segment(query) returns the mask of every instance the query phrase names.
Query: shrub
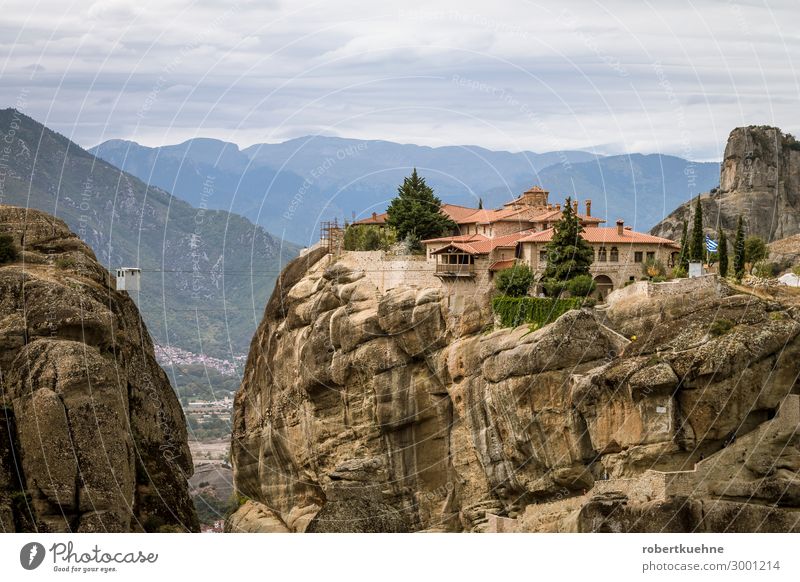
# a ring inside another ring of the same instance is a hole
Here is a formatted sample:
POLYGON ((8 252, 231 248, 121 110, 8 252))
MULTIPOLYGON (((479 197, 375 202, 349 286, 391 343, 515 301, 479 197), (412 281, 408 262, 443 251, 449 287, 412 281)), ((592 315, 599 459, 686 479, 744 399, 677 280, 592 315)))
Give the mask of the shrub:
POLYGON ((655 276, 651 277, 650 281, 657 283, 664 282, 667 280, 666 277, 662 276, 658 275, 660 276, 655 276))
POLYGON ((519 297, 527 295, 534 278, 533 273, 527 265, 523 264, 516 264, 510 268, 500 271, 496 276, 495 281, 495 285, 498 291, 505 295, 513 297, 519 297))
POLYGON ((666 269, 664 265, 661 261, 654 259, 648 259, 643 265, 642 269, 645 276, 651 279, 655 277, 666 277, 667 273, 666 269))
POLYGON ((544 279, 539 280, 545 295, 548 297, 555 298, 559 297, 566 288, 567 283, 565 281, 561 281, 554 279, 544 279))
POLYGON ((497 296, 492 301, 492 309, 500 318, 500 322, 503 327, 515 327, 527 323, 540 327, 550 323, 569 310, 580 308, 585 302, 578 297, 565 299, 549 298, 521 297, 497 296))
POLYGON ((403 240, 404 249, 407 254, 424 254, 425 250, 422 245, 420 237, 410 232, 403 240))
POLYGON ((687 272, 685 268, 683 266, 677 265, 672 270, 671 274, 672 278, 686 278, 687 276, 687 272))
POLYGON ((14 245, 12 236, 7 234, 0 234, 0 264, 14 262, 18 257, 18 253, 16 248, 14 245))
POLYGON ((769 262, 765 260, 761 260, 753 266, 753 274, 759 277, 768 278, 776 277, 781 272, 781 268, 779 264, 773 262, 769 262))
POLYGON ((726 319, 718 319, 711 323, 709 330, 709 332, 711 335, 716 337, 721 336, 728 332, 734 327, 734 323, 730 320, 726 319))
POLYGON ((768 251, 766 244, 759 236, 748 236, 745 241, 745 261, 753 265, 767 257, 768 251))
POLYGON ((351 225, 346 228, 344 235, 343 249, 353 251, 363 251, 386 250, 396 242, 396 235, 394 230, 390 228, 384 228, 372 225, 351 225))
POLYGON ((794 273, 796 275, 800 276, 800 264, 795 266, 792 269, 792 273, 794 273))
POLYGON ((586 297, 592 293, 596 288, 596 284, 590 275, 580 275, 567 282, 567 289, 573 297, 586 297))

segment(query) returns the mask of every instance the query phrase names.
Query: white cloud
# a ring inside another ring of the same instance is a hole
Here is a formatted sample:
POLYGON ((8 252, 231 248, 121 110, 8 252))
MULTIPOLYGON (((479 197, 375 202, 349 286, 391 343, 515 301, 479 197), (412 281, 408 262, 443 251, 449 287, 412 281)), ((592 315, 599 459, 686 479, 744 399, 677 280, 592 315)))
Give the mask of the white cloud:
POLYGON ((93 2, 81 8, 48 0, 36 3, 14 0, 5 4, 0 40, 6 59, 0 61, 0 100, 11 106, 24 91, 28 113, 88 146, 109 138, 131 138, 154 146, 202 135, 248 144, 259 141, 274 141, 313 132, 431 144, 477 144, 492 148, 546 150, 555 147, 587 148, 600 143, 631 151, 659 151, 703 159, 719 159, 726 135, 736 125, 769 122, 790 131, 800 131, 798 116, 800 38, 794 26, 795 0, 768 0, 764 4, 722 3, 704 0, 665 3, 601 0, 576 6, 559 1, 443 2, 355 2, 218 2, 181 0, 93 2))

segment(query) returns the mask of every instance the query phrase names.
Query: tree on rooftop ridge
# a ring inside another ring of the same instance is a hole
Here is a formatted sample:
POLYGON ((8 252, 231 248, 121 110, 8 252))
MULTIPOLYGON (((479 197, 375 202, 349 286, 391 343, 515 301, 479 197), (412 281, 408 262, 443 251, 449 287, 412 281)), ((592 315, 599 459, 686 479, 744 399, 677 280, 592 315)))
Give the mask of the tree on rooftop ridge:
POLYGON ((554 225, 552 238, 545 247, 547 255, 547 263, 542 278, 545 289, 549 295, 558 295, 566 286, 567 282, 581 275, 590 275, 589 269, 594 259, 594 252, 592 248, 581 236, 584 230, 574 209, 569 196, 565 202, 560 220, 554 225))
POLYGON ((456 229, 457 225, 446 215, 441 210, 442 202, 434 193, 433 189, 426 184, 424 178, 420 177, 414 167, 411 176, 404 178, 402 185, 398 187, 398 194, 391 202, 387 210, 387 221, 388 226, 395 229, 398 239, 404 240, 410 235, 422 240, 442 236, 456 229))
POLYGON ((693 220, 693 226, 691 235, 690 258, 693 261, 698 261, 702 262, 705 255, 705 243, 703 231, 703 225, 702 208, 699 195, 698 194, 693 220))

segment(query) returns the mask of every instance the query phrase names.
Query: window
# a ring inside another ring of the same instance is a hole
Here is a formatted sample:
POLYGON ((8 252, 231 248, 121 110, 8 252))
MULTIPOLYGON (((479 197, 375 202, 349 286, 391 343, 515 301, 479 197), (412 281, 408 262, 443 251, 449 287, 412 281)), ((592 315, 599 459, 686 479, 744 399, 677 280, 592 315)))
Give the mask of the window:
POLYGON ((547 261, 547 251, 545 250, 540 250, 539 255, 539 259, 540 263, 546 263, 547 261))
POLYGON ((598 250, 598 262, 606 262, 607 260, 607 252, 605 247, 601 246, 598 250))
POLYGON ((619 255, 617 247, 612 247, 610 251, 610 262, 618 262, 619 258, 619 255))
POLYGON ((643 252, 639 251, 634 252, 634 262, 639 263, 643 262, 643 252))
POLYGON ((654 261, 655 259, 655 252, 647 252, 647 261, 654 261))

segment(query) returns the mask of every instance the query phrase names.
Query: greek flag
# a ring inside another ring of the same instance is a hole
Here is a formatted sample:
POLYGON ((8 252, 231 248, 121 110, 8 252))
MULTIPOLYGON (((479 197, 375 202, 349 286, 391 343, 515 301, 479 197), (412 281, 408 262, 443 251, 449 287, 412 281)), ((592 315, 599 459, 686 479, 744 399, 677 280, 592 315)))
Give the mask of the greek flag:
POLYGON ((705 235, 705 244, 708 252, 716 252, 718 248, 718 242, 717 242, 712 239, 707 235, 705 235))

